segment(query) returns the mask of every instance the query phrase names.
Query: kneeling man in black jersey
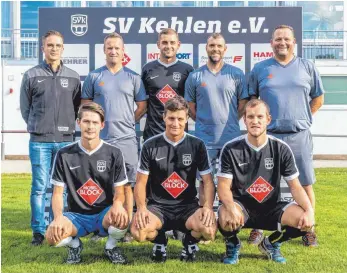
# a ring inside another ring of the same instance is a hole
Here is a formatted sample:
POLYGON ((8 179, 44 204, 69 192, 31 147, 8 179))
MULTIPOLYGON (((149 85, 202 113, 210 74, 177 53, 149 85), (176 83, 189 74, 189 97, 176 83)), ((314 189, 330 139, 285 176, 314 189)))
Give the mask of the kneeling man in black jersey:
POLYGON ((219 218, 218 222, 219 230, 225 238, 226 246, 226 253, 222 263, 231 264, 237 264, 241 243, 237 236, 241 228, 254 228, 274 231, 269 237, 265 237, 258 246, 261 252, 267 255, 269 259, 283 264, 287 260, 281 255, 280 248, 281 243, 303 235, 314 226, 314 213, 309 199, 298 179, 299 174, 292 151, 286 143, 266 133, 266 129, 271 120, 268 106, 263 100, 254 99, 246 104, 244 118, 248 133, 226 143, 221 152, 218 179, 218 194, 222 204, 219 208, 219 218), (281 175, 286 180, 296 203, 280 202, 280 185, 281 175))
POLYGON ((184 232, 183 247, 180 259, 184 261, 195 261, 195 255, 198 250, 197 242, 203 237, 207 240, 214 240, 216 229, 216 220, 212 209, 214 197, 214 186, 211 174, 211 169, 206 148, 203 141, 189 134, 184 131, 188 118, 188 104, 182 97, 177 96, 166 102, 164 109, 165 132, 150 138, 144 143, 141 153, 134 193, 137 209, 131 225, 131 233, 137 241, 153 241, 155 244, 153 248, 152 260, 158 262, 165 262, 167 257, 166 248, 168 242, 164 231, 175 229, 184 232), (198 170, 205 184, 204 192, 206 201, 200 206, 196 197, 197 193, 195 183, 198 170))
POLYGON ((124 202, 124 185, 128 183, 122 152, 117 148, 103 141, 99 137, 100 130, 104 129, 104 111, 98 104, 91 102, 80 106, 77 122, 81 129, 81 140, 73 143, 59 150, 55 159, 51 181, 54 186, 52 201, 54 219, 47 229, 46 238, 49 244, 57 247, 68 246, 68 252, 67 263, 72 264, 79 263, 81 259, 82 243, 80 238, 96 231, 101 236, 108 236, 104 252, 111 262, 117 264, 123 264, 127 261, 115 244, 125 236, 129 222, 129 217, 123 206, 124 202), (63 213, 63 195, 64 187, 67 187, 68 199, 68 212, 63 213))

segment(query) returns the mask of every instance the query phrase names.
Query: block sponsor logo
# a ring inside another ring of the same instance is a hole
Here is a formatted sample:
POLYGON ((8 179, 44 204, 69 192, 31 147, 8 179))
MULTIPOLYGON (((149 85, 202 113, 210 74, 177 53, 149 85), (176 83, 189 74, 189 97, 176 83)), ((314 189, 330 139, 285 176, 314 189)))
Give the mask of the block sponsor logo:
POLYGON ((103 193, 104 192, 97 183, 95 183, 90 177, 77 191, 77 192, 82 199, 90 205, 93 205, 99 198, 103 193))
MULTIPOLYGON (((224 62, 237 67, 241 69, 244 73, 245 71, 245 45, 243 44, 227 44, 227 49, 223 58, 224 62)), ((206 44, 199 44, 199 66, 205 65, 208 61, 208 57, 206 51, 206 44)))
POLYGON ((71 15, 71 30, 74 35, 78 36, 82 36, 86 34, 88 30, 88 17, 87 15, 79 14, 74 14, 76 15, 71 15))
MULTIPOLYGON (((181 45, 176 55, 176 58, 181 61, 187 63, 191 65, 193 65, 193 45, 191 44, 181 44, 181 45)), ((159 59, 160 55, 160 52, 156 44, 147 44, 147 62, 153 61, 159 59)))
POLYGON ((170 99, 178 95, 177 94, 173 89, 172 89, 170 85, 166 84, 157 94, 156 97, 165 105, 166 102, 170 99))
POLYGON ((161 184, 166 191, 174 198, 176 198, 184 192, 188 186, 188 183, 183 180, 176 172, 174 172, 161 184))
MULTIPOLYGON (((126 44, 124 45, 125 51, 124 56, 122 62, 123 66, 125 66, 139 74, 141 74, 142 63, 141 56, 141 44, 126 44)), ((103 48, 103 44, 95 44, 95 69, 99 68, 105 65, 106 63, 106 56, 105 56, 103 48)))
POLYGON ((265 179, 260 176, 255 180, 255 181, 246 191, 256 200, 260 203, 264 202, 263 201, 273 190, 274 189, 272 185, 268 183, 265 179))

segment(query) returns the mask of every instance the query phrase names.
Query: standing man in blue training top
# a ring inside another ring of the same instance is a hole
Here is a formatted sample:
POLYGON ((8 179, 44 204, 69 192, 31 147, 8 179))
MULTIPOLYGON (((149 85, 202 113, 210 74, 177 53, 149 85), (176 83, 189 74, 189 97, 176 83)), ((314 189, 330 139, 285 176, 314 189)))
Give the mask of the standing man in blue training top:
POLYGON ((135 183, 136 179, 138 156, 138 148, 135 127, 135 122, 139 120, 145 112, 147 107, 146 94, 141 78, 138 74, 126 67, 123 67, 122 62, 124 55, 124 42, 122 37, 116 33, 111 33, 104 38, 104 52, 106 56, 106 65, 90 72, 83 85, 82 94, 82 103, 93 101, 101 105, 105 111, 105 127, 101 132, 101 138, 111 144, 119 148, 123 152, 129 183, 125 188, 126 204, 127 211, 130 219, 132 218, 133 206, 133 195, 131 185, 135 183), (137 107, 135 111, 134 103, 137 107))
POLYGON ((42 38, 42 50, 44 54, 44 61, 26 72, 23 77, 20 94, 20 107, 22 116, 27 125, 27 129, 30 134, 29 149, 29 153, 32 169, 32 181, 30 202, 31 208, 31 227, 33 232, 32 245, 37 246, 41 245, 44 239, 44 235, 46 230, 46 224, 44 219, 46 190, 48 186, 52 163, 55 155, 60 148, 70 143, 73 139, 73 135, 75 131, 75 121, 78 109, 81 99, 81 88, 79 75, 74 71, 66 67, 60 59, 64 50, 62 34, 54 30, 49 30, 42 38))
MULTIPOLYGON (((221 149, 226 142, 236 137, 240 136, 239 120, 242 115, 243 109, 248 100, 248 94, 246 86, 244 73, 240 69, 228 64, 224 63, 223 57, 227 49, 226 43, 224 37, 218 33, 214 33, 207 39, 206 50, 208 57, 207 64, 192 72, 187 79, 185 86, 185 98, 189 104, 191 118, 195 121, 195 135, 200 138, 205 142, 213 168, 214 168, 221 149)), ((199 191, 201 195, 204 191, 199 191)))
MULTIPOLYGON (((313 209, 315 209, 315 197, 312 185, 315 183, 315 176, 313 166, 313 144, 310 129, 313 114, 317 112, 324 102, 323 87, 319 74, 313 63, 309 61, 294 55, 295 41, 294 31, 292 27, 285 25, 277 26, 272 34, 271 45, 274 53, 274 57, 263 61, 255 65, 250 74, 249 87, 249 95, 259 97, 269 105, 272 118, 271 122, 267 129, 270 134, 284 141, 290 146, 293 151, 300 175, 299 179, 309 198, 313 209)), ((314 231, 309 231, 302 238, 305 246, 317 246, 317 240, 314 231)), ((255 237, 251 235, 250 242, 260 242, 262 235, 262 231, 253 231, 255 237)))

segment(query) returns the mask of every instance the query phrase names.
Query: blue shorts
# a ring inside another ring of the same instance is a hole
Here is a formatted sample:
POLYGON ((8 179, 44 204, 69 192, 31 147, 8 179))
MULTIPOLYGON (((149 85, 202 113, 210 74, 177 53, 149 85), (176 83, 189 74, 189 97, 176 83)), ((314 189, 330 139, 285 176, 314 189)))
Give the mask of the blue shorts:
POLYGON ((98 231, 98 235, 104 237, 108 236, 108 232, 104 228, 102 225, 103 220, 106 214, 110 208, 110 206, 109 206, 99 213, 90 215, 83 214, 71 212, 66 212, 62 214, 69 219, 77 229, 77 233, 76 237, 83 237, 93 232, 98 231))
POLYGON ((314 171, 313 162, 313 142, 311 133, 309 129, 296 133, 289 133, 281 134, 268 132, 272 135, 282 140, 288 144, 293 152, 297 167, 299 171, 299 180, 302 186, 306 186, 314 184, 316 180, 314 171))

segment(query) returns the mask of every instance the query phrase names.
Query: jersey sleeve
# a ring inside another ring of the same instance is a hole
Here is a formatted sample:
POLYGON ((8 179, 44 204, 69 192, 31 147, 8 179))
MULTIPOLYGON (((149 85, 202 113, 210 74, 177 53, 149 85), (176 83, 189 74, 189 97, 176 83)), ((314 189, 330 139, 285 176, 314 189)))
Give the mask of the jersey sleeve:
POLYGON ((224 146, 221 152, 221 154, 219 160, 219 166, 217 174, 217 176, 226 178, 233 179, 234 168, 230 151, 231 150, 226 147, 228 146, 224 146))
POLYGON ((241 71, 239 75, 238 79, 236 83, 237 84, 236 88, 237 96, 239 100, 243 99, 247 99, 249 97, 247 87, 244 73, 241 71))
POLYGON ((248 91, 248 96, 254 96, 259 97, 259 91, 258 87, 259 85, 257 71, 256 66, 255 66, 250 73, 248 79, 248 83, 247 87, 248 91))
POLYGON ((138 75, 137 74, 134 78, 134 93, 135 101, 137 102, 141 101, 145 101, 147 98, 147 96, 145 88, 142 80, 140 76, 138 75))
POLYGON ((52 168, 51 183, 52 184, 56 186, 63 187, 64 187, 66 183, 64 171, 63 166, 63 159, 60 151, 58 151, 55 157, 52 168))
POLYGON ((207 149, 204 143, 202 142, 201 141, 199 148, 199 150, 197 154, 198 159, 197 160, 197 165, 199 172, 200 175, 205 175, 212 172, 211 169, 211 164, 208 155, 207 149))
POLYGON ((310 96, 312 99, 320 96, 323 94, 324 94, 324 89, 321 78, 317 69, 314 65, 312 63, 311 84, 310 96))
POLYGON ((193 73, 190 73, 185 83, 185 96, 184 96, 186 101, 188 102, 192 102, 196 103, 196 89, 194 81, 193 73))
POLYGON ((150 158, 149 151, 146 144, 144 144, 141 151, 140 155, 140 159, 138 163, 138 167, 137 171, 143 174, 148 175, 149 175, 150 171, 149 168, 149 164, 150 158))
POLYGON ((113 186, 116 187, 124 185, 128 183, 128 177, 127 177, 125 164, 123 155, 119 150, 119 155, 116 157, 115 162, 114 168, 115 168, 113 183, 113 186))
POLYGON ((291 149, 287 144, 283 144, 283 146, 281 150, 281 174, 286 182, 294 179, 298 177, 299 173, 296 165, 295 160, 293 153, 291 149))
POLYGON ((88 99, 93 100, 94 98, 94 78, 92 73, 89 73, 84 82, 83 83, 81 98, 84 99, 88 99))

